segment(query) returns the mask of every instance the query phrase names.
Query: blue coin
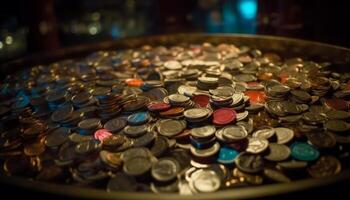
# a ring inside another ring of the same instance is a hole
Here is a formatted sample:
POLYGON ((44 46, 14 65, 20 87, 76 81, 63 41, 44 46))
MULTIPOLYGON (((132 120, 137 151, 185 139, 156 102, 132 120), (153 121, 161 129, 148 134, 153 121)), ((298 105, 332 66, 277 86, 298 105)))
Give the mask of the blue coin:
POLYGON ((28 106, 30 102, 30 100, 29 96, 24 95, 22 96, 17 96, 16 99, 15 103, 12 106, 13 109, 20 109, 28 106))
POLYGON ((234 163, 235 160, 239 153, 239 152, 232 148, 226 147, 221 147, 219 152, 217 160, 219 163, 226 164, 230 164, 234 163))
POLYGON ((130 125, 140 125, 145 123, 149 121, 149 117, 150 117, 148 113, 146 112, 140 112, 133 114, 128 117, 127 120, 130 125))
POLYGON ((315 148, 309 144, 304 142, 296 142, 292 144, 290 148, 291 148, 291 156, 296 159, 298 160, 305 161, 313 161, 317 159, 320 155, 319 151, 315 148))

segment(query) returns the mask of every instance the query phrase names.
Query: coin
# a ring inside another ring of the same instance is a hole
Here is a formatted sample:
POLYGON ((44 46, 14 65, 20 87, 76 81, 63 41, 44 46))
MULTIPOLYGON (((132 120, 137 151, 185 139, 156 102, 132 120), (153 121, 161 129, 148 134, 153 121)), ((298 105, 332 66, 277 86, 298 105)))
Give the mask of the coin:
POLYGON ((317 159, 320 155, 319 151, 310 145, 306 143, 300 142, 296 142, 292 144, 290 148, 291 148, 291 156, 296 159, 298 160, 305 161, 313 161, 317 159))
POLYGON ((128 124, 133 125, 140 125, 148 122, 150 117, 148 113, 146 112, 139 112, 131 115, 127 118, 128 124))
POLYGON ((152 166, 151 173, 153 178, 158 181, 163 182, 167 182, 175 179, 180 170, 180 166, 176 159, 170 158, 165 157, 160 159, 152 166))
POLYGON ((221 147, 219 151, 219 152, 217 160, 219 163, 226 164, 230 164, 234 163, 235 160, 239 153, 239 152, 232 148, 226 147, 221 147))
POLYGON ((171 137, 177 135, 183 131, 186 125, 186 123, 182 121, 178 120, 174 120, 168 119, 170 120, 165 120, 161 121, 158 127, 158 132, 162 135, 166 136, 167 137, 171 137))
POLYGON ((269 143, 266 139, 260 138, 249 138, 248 146, 246 150, 246 152, 248 152, 254 154, 258 154, 263 152, 268 148, 269 144, 269 143))
POLYGON ((170 105, 162 102, 157 102, 153 103, 150 103, 147 107, 150 111, 155 112, 157 112, 167 110, 171 107, 170 105))
POLYGON ((123 129, 127 124, 127 121, 125 119, 121 118, 113 118, 115 119, 111 119, 104 124, 104 129, 106 129, 113 133, 116 133, 123 129))
POLYGON ((127 174, 127 175, 136 176, 140 176, 144 174, 150 170, 152 165, 150 160, 148 159, 150 158, 140 157, 133 157, 125 162, 123 166, 123 172, 127 174), (141 163, 143 164, 140 164, 141 163))
POLYGON ((274 128, 270 127, 263 127, 258 130, 254 132, 252 136, 258 138, 262 138, 267 140, 272 139, 273 139, 273 136, 274 138, 276 132, 274 128))
POLYGON ((221 183, 220 179, 217 174, 213 171, 209 170, 198 170, 191 175, 191 180, 190 184, 193 185, 193 188, 198 191, 201 192, 205 193, 208 192, 213 192, 219 189, 221 185, 221 183))
POLYGON ((287 177, 287 176, 280 172, 276 170, 270 169, 264 169, 263 174, 264 172, 265 177, 266 177, 273 181, 277 182, 286 183, 291 182, 291 179, 287 177))
POLYGON ((349 130, 350 126, 345 121, 339 120, 330 120, 326 122, 325 127, 328 129, 326 130, 337 132, 344 132, 348 130, 349 130))
POLYGON ((251 173, 257 173, 263 170, 264 164, 263 159, 260 155, 256 154, 251 154, 247 152, 243 152, 239 154, 235 161, 235 163, 238 168, 239 169, 244 172, 251 173))
POLYGON ((210 112, 206 109, 198 108, 191 108, 193 109, 189 109, 184 112, 184 116, 187 118, 192 119, 198 119, 206 117, 209 113, 210 112))
POLYGON ((126 126, 123 130, 124 134, 128 136, 129 137, 138 137, 144 134, 148 131, 148 125, 146 124, 142 125, 134 126, 126 126))
POLYGON ((318 148, 331 148, 335 146, 337 142, 336 139, 333 134, 332 134, 328 132, 311 132, 306 134, 307 137, 309 142, 313 145, 318 148))
POLYGON ((275 161, 277 162, 282 161, 288 159, 291 153, 291 151, 289 147, 285 145, 281 144, 271 143, 269 145, 269 150, 268 154, 264 156, 265 159, 271 161, 275 161))
POLYGON ((233 109, 229 108, 222 108, 215 110, 213 113, 213 123, 216 125, 225 125, 234 122, 236 118, 236 113, 233 109))
POLYGON ((223 138, 232 141, 236 141, 244 139, 247 137, 248 133, 244 127, 234 125, 231 125, 223 127, 222 132, 222 134, 223 138))
POLYGON ((102 141, 109 137, 112 136, 112 132, 111 134, 108 130, 104 129, 100 129, 98 130, 94 133, 94 137, 95 139, 101 141, 99 142, 104 142, 102 141))
POLYGON ((308 167, 308 171, 311 176, 315 178, 321 178, 331 176, 337 174, 341 171, 341 164, 339 160, 336 157, 332 156, 321 156, 316 162, 316 163, 308 167))
POLYGON ((280 144, 285 144, 289 142, 293 139, 294 135, 294 131, 292 129, 281 127, 276 127, 278 128, 274 128, 276 133, 277 139, 277 143, 280 144))
POLYGON ((62 144, 67 140, 70 133, 70 129, 69 128, 59 127, 61 128, 54 129, 50 134, 46 136, 45 141, 45 145, 50 148, 55 148, 61 145, 62 144))
POLYGON ((200 138, 202 139, 209 138, 213 137, 216 131, 216 128, 214 126, 210 125, 205 125, 207 126, 204 126, 196 128, 191 129, 190 133, 191 135, 192 136, 196 138, 200 138))

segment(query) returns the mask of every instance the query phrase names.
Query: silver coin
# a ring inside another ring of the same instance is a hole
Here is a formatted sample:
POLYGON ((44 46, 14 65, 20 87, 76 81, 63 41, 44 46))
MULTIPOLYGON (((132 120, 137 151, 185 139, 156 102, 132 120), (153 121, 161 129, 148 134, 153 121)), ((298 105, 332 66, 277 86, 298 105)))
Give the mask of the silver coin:
POLYGON ((215 134, 216 130, 215 126, 211 125, 207 125, 205 126, 204 126, 196 128, 191 129, 191 134, 193 137, 200 138, 207 138, 213 136, 215 134))
POLYGON ((276 132, 274 128, 272 127, 264 127, 254 132, 252 136, 258 138, 268 139, 274 136, 276 132))
POLYGON ((193 109, 189 109, 184 112, 184 115, 186 118, 193 119, 205 118, 209 114, 209 110, 204 108, 191 108, 193 109))
POLYGON ((260 138, 249 138, 248 146, 246 150, 246 152, 248 152, 254 154, 259 154, 266 150, 268 147, 269 143, 266 139, 260 138))
POLYGON ((228 139, 226 140, 236 141, 244 139, 248 136, 248 133, 244 127, 240 126, 232 125, 228 125, 230 126, 225 126, 222 130, 222 134, 223 138, 228 139))
POLYGON ((277 143, 280 144, 285 144, 291 141, 294 137, 294 131, 291 129, 282 127, 279 127, 275 128, 275 130, 277 138, 277 143))

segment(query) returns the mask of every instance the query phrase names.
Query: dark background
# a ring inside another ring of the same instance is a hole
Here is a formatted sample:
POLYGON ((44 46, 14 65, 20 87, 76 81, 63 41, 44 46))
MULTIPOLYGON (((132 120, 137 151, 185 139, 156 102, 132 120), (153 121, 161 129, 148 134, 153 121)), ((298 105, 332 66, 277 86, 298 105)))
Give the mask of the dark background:
POLYGON ((350 47, 350 32, 348 27, 350 16, 350 1, 312 0, 10 0, 3 0, 0 7, 0 61, 3 62, 29 54, 57 49, 78 44, 118 39, 123 37, 182 32, 227 33, 237 33, 260 34, 286 36, 324 42, 343 46, 350 47))

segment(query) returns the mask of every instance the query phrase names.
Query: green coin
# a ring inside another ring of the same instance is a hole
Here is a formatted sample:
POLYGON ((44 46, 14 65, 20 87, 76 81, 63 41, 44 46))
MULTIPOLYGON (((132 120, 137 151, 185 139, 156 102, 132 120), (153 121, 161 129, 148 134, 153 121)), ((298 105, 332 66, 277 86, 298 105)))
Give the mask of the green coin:
POLYGON ((319 151, 309 144, 304 142, 296 142, 291 145, 291 156, 296 159, 298 160, 307 161, 313 161, 317 159, 320 155, 319 151))

